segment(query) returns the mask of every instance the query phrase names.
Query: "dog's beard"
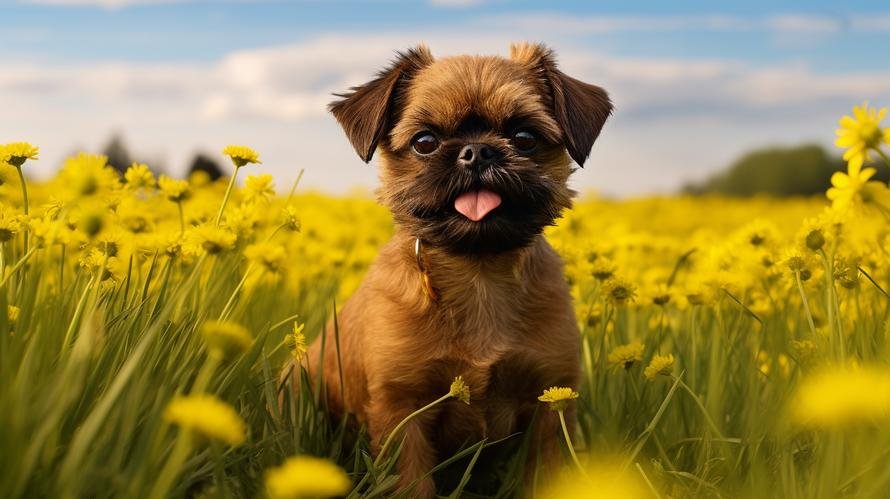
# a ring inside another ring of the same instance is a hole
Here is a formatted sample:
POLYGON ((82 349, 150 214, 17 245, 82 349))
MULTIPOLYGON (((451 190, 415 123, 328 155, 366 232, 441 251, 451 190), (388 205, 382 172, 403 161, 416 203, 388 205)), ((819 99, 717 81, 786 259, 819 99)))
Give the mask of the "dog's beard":
POLYGON ((454 253, 469 254, 498 253, 527 246, 549 225, 553 225, 563 209, 569 207, 573 193, 564 183, 548 176, 529 159, 519 156, 508 156, 495 165, 476 170, 439 165, 424 169, 409 182, 402 184, 400 190, 388 197, 388 203, 397 223, 426 244, 444 248, 454 253), (455 209, 455 200, 464 193, 487 190, 500 195, 502 203, 478 221, 472 221, 455 209))

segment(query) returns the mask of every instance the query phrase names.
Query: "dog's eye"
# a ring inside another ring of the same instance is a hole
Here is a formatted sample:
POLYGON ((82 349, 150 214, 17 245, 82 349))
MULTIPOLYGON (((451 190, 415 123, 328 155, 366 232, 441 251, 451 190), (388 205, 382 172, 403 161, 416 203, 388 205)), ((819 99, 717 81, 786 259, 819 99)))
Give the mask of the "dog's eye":
POLYGON ((521 153, 530 153, 536 148, 538 141, 535 135, 529 131, 523 130, 515 133, 512 138, 512 144, 517 151, 521 153))
POLYGON ((412 147, 418 154, 425 155, 433 154, 439 147, 439 141, 432 133, 426 132, 422 132, 417 134, 412 141, 412 147))

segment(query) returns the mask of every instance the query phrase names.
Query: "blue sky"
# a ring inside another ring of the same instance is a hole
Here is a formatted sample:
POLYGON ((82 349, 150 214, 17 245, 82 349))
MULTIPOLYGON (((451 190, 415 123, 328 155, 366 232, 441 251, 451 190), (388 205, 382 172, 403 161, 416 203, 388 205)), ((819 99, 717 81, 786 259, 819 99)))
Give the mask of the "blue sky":
POLYGON ((590 166, 574 178, 577 189, 625 195, 670 191, 686 181, 707 175, 750 147, 814 141, 830 145, 837 117, 862 100, 890 106, 890 77, 886 51, 890 44, 890 7, 884 2, 710 2, 517 2, 469 0, 329 2, 302 1, 34 0, 0 2, 4 29, 0 33, 0 102, 15 119, 0 119, 0 141, 26 139, 42 145, 41 171, 48 174, 65 155, 78 148, 98 150, 113 130, 122 132, 137 154, 177 174, 194 150, 216 151, 227 142, 243 142, 257 147, 283 186, 304 166, 307 185, 337 192, 375 182, 374 168, 361 165, 323 107, 330 93, 364 81, 396 51, 424 40, 437 55, 464 52, 505 53, 511 40, 542 40, 555 47, 566 73, 608 88, 616 103, 616 114, 595 146, 590 166))

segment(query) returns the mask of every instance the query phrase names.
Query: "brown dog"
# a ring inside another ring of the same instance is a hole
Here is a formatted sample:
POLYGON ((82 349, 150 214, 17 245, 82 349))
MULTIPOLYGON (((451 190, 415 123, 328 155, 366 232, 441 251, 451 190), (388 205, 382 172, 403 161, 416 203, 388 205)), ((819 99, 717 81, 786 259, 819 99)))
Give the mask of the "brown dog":
MULTIPOLYGON (((369 162, 375 150, 380 151, 380 201, 392 211, 398 230, 383 249, 358 290, 339 312, 339 360, 332 326, 328 328, 323 360, 318 339, 309 350, 310 373, 317 377, 321 361, 329 406, 338 416, 349 412, 368 428, 376 449, 404 417, 447 392, 454 377, 461 374, 471 389, 471 405, 448 401, 408 423, 398 465, 402 490, 416 482, 412 495, 428 497, 436 493, 432 478, 421 478, 438 462, 465 444, 528 430, 542 390, 552 386, 576 387, 579 374, 579 336, 559 257, 540 234, 570 205, 574 192, 566 186, 572 169, 569 157, 582 166, 612 107, 605 90, 572 78, 558 70, 551 51, 542 45, 522 44, 511 47, 511 57, 458 56, 435 60, 424 45, 402 54, 374 80, 343 95, 329 107, 362 159, 369 162), (340 385, 341 366, 345 386, 340 385)), ((559 456, 559 424, 551 411, 540 411, 534 430, 535 459, 553 463, 559 456)))

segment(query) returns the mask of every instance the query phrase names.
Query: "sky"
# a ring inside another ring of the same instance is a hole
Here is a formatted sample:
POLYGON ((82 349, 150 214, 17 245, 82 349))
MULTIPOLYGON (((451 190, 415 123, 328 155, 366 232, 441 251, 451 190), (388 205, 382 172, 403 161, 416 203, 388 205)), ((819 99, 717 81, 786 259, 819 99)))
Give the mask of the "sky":
POLYGON ((890 5, 880 1, 701 2, 683 1, 562 2, 478 0, 376 1, 0 0, 0 142, 25 140, 41 146, 41 157, 30 174, 49 176, 73 151, 99 152, 114 132, 122 134, 135 156, 178 176, 198 150, 218 156, 224 144, 243 143, 260 151, 263 171, 274 174, 280 190, 285 190, 304 168, 303 187, 338 193, 376 185, 376 166, 363 164, 325 108, 333 93, 367 81, 400 50, 425 42, 436 56, 464 53, 507 54, 511 41, 543 41, 556 50, 561 69, 567 74, 608 89, 616 108, 585 165, 572 179, 575 189, 619 196, 665 193, 719 170, 750 148, 816 142, 831 148, 838 118, 863 101, 890 106, 890 5))

